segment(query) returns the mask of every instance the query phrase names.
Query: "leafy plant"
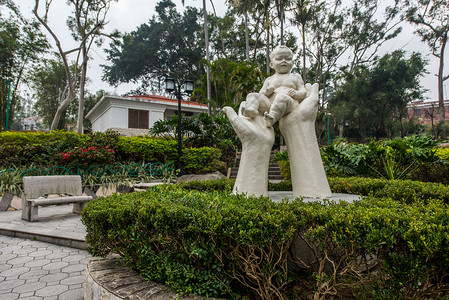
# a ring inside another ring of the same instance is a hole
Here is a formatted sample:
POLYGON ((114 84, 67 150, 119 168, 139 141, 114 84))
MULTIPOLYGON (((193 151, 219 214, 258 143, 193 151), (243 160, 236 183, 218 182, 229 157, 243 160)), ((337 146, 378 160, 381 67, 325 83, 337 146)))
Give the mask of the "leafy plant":
POLYGON ((57 157, 62 164, 69 165, 77 166, 84 165, 107 164, 112 164, 115 160, 115 151, 111 149, 107 145, 103 147, 98 147, 76 148, 70 150, 70 151, 58 153, 57 157))

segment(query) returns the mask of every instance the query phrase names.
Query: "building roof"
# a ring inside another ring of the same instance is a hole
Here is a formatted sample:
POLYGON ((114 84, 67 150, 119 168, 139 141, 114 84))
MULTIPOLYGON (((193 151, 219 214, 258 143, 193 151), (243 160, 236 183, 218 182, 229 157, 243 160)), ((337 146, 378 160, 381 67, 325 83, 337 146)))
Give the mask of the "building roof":
MULTIPOLYGON (((86 118, 90 119, 93 115, 99 113, 95 111, 105 109, 103 103, 113 100, 134 102, 153 103, 161 105, 165 105, 167 107, 171 107, 172 109, 176 109, 178 101, 177 99, 173 99, 158 95, 136 95, 128 96, 104 95, 96 105, 86 114, 86 118)), ((193 101, 181 100, 181 104, 183 108, 190 108, 195 111, 207 111, 207 105, 198 103, 193 101)))
MULTIPOLYGON (((127 97, 153 101, 157 102, 168 103, 173 103, 177 104, 179 100, 175 99, 167 98, 168 97, 157 95, 132 95, 130 96, 125 96, 127 97)), ((184 100, 181 100, 181 105, 184 106, 192 106, 203 107, 207 107, 207 105, 205 104, 201 104, 197 102, 184 100)))

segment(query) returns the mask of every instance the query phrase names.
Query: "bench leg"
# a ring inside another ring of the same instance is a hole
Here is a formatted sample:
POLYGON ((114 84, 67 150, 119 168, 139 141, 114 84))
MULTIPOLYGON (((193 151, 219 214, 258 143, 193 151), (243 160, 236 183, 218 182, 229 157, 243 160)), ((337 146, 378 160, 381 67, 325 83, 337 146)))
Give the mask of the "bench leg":
POLYGON ((38 206, 31 206, 29 205, 22 208, 22 219, 31 222, 38 221, 38 206))
POLYGON ((80 214, 81 214, 82 211, 87 204, 87 202, 83 202, 81 203, 74 203, 73 206, 73 213, 80 214))
POLYGON ((31 221, 31 207, 28 205, 22 205, 22 217, 21 217, 22 219, 27 221, 31 221))
POLYGON ((21 200, 22 206, 22 219, 27 221, 30 222, 37 221, 38 219, 38 206, 32 206, 27 200, 22 198, 21 200))

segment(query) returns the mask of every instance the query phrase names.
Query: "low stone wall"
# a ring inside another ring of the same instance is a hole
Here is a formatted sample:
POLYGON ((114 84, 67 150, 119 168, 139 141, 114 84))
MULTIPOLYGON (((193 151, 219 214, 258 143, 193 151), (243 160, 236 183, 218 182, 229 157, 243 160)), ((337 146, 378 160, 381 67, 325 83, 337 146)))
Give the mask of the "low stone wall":
MULTIPOLYGON (((110 300, 129 299, 162 300, 177 299, 194 300, 202 300, 207 298, 198 296, 188 297, 182 297, 172 292, 169 288, 164 285, 152 282, 148 282, 141 278, 137 272, 123 265, 120 261, 118 255, 112 255, 105 258, 101 258, 95 257, 90 259, 87 265, 86 269, 84 287, 84 300, 110 300)), ((215 298, 208 298, 211 299, 219 299, 215 298)))

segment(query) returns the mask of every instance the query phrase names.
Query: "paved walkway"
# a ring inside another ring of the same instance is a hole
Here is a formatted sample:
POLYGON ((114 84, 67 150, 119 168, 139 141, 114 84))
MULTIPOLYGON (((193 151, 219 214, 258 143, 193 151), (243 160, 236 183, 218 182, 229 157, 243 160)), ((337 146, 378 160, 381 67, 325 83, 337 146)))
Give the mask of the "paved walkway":
POLYGON ((71 213, 72 205, 40 208, 39 213, 40 220, 36 222, 29 222, 21 220, 21 210, 0 212, 0 299, 54 300, 58 299, 65 300, 83 300, 83 290, 84 274, 87 262, 90 256, 86 251, 76 248, 85 248, 84 242, 85 230, 78 215, 71 213))
POLYGON ((83 291, 84 274, 87 262, 90 256, 86 251, 47 243, 20 238, 4 236, 0 236, 0 299, 4 300, 15 299, 21 299, 34 300, 40 299, 83 300, 83 291))

